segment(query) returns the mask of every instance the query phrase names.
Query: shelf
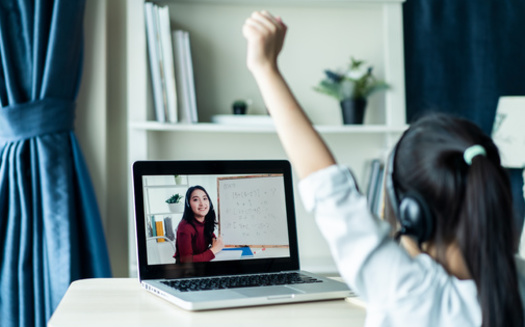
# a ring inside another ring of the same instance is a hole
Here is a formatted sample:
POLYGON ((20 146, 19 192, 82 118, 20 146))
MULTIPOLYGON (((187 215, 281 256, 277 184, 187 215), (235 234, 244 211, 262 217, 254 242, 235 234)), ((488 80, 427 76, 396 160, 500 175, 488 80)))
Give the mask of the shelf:
POLYGON ((144 185, 143 187, 146 189, 153 189, 157 188, 161 189, 168 188, 188 188, 189 186, 190 185, 182 184, 171 184, 167 185, 144 185))
POLYGON ((402 3, 407 0, 218 0, 157 0, 156 3, 181 3, 204 4, 223 4, 246 5, 291 5, 295 6, 302 5, 319 5, 323 6, 336 5, 343 5, 361 3, 402 3))
MULTIPOLYGON (((178 132, 202 132, 225 133, 275 133, 275 126, 247 125, 233 125, 209 123, 185 124, 164 123, 153 121, 147 121, 143 122, 130 122, 129 127, 134 130, 155 131, 178 132)), ((325 134, 336 133, 340 134, 365 133, 400 133, 407 129, 408 125, 397 126, 377 125, 342 125, 336 126, 322 125, 314 126, 318 132, 325 134)))
POLYGON ((181 215, 184 213, 182 212, 154 212, 156 213, 151 212, 147 212, 146 215, 147 216, 166 216, 177 215, 181 215))

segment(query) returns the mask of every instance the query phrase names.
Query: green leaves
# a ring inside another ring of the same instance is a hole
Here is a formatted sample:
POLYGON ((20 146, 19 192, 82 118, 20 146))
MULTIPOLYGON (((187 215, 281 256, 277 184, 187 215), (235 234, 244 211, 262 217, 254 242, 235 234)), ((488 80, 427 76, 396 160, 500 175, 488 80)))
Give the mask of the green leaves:
POLYGON ((183 197, 184 196, 179 193, 177 193, 173 195, 164 202, 168 203, 179 203, 182 199, 183 197))
POLYGON ((321 81, 317 87, 314 87, 314 90, 336 98, 342 100, 341 88, 341 84, 340 83, 325 79, 321 81))
POLYGON ((356 60, 353 56, 347 70, 342 73, 337 73, 330 70, 325 70, 326 77, 313 89, 316 91, 333 97, 340 101, 347 99, 356 99, 360 98, 365 99, 374 93, 379 91, 388 89, 389 85, 385 82, 377 79, 373 74, 373 70, 372 66, 366 67, 363 66, 365 62, 364 60, 356 60))

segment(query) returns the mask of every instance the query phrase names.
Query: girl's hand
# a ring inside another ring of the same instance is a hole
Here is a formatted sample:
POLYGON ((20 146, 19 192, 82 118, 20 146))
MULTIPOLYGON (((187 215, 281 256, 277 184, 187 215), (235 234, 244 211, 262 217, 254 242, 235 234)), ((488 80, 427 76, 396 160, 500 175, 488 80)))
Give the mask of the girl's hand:
POLYGON ((287 28, 280 18, 276 17, 265 11, 253 13, 246 21, 243 27, 243 34, 247 40, 247 65, 257 83, 266 106, 273 119, 276 129, 282 144, 300 178, 304 178, 313 172, 334 164, 335 160, 327 146, 321 138, 296 100, 286 82, 280 73, 277 64, 277 58, 282 48, 287 28))
POLYGON ((242 29, 243 34, 247 41, 247 67, 253 74, 261 70, 277 68, 277 58, 283 46, 285 35, 288 27, 283 23, 280 17, 275 17, 266 11, 259 12, 254 12, 245 22, 242 29))
POLYGON ((218 238, 214 238, 212 241, 212 247, 210 248, 214 254, 214 255, 221 251, 224 247, 224 244, 222 239, 222 235, 221 234, 218 238))

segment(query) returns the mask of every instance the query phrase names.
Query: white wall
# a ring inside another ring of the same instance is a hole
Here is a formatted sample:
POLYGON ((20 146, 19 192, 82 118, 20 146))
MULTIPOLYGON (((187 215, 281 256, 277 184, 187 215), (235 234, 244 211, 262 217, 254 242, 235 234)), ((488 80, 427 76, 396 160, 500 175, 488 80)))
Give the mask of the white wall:
POLYGON ((105 231, 114 277, 128 276, 127 219, 127 177, 128 171, 126 155, 127 151, 126 132, 126 75, 125 36, 126 0, 88 0, 86 4, 84 26, 85 30, 83 79, 77 102, 76 132, 89 168, 97 197, 105 231))
MULTIPOLYGON (((316 124, 341 125, 340 104, 332 98, 311 90, 323 77, 325 69, 345 69, 349 63, 351 54, 358 59, 366 58, 367 62, 374 65, 374 70, 377 76, 384 77, 383 44, 383 12, 376 7, 354 4, 349 11, 347 5, 312 5, 268 4, 264 8, 283 17, 288 26, 287 37, 282 54, 279 56, 280 66, 294 92, 300 96, 299 100, 312 121, 316 124)), ((200 121, 209 121, 212 114, 231 114, 231 104, 238 98, 248 98, 254 100, 249 109, 250 113, 264 114, 266 110, 253 77, 245 67, 246 42, 240 31, 244 21, 257 8, 246 0, 246 5, 239 4, 229 5, 225 4, 168 2, 172 19, 172 28, 190 30, 191 44, 200 121)), ((382 97, 373 97, 370 107, 378 110, 370 111, 366 117, 369 122, 384 123, 382 97)))

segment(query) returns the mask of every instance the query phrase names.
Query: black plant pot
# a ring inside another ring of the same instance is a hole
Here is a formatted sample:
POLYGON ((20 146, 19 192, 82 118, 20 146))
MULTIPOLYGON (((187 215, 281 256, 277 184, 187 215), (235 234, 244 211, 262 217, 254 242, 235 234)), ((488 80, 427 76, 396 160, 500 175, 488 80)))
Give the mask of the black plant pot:
POLYGON ((233 114, 236 115, 242 115, 246 114, 247 109, 247 105, 245 104, 236 104, 234 103, 232 107, 233 109, 233 114))
POLYGON ((346 99, 341 101, 340 103, 342 111, 343 118, 343 122, 345 125, 352 124, 363 124, 364 119, 364 115, 367 103, 366 99, 357 98, 359 99, 346 99))

